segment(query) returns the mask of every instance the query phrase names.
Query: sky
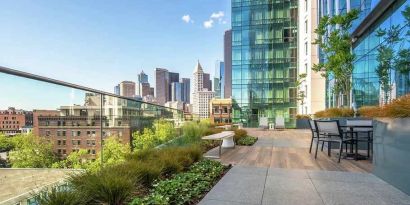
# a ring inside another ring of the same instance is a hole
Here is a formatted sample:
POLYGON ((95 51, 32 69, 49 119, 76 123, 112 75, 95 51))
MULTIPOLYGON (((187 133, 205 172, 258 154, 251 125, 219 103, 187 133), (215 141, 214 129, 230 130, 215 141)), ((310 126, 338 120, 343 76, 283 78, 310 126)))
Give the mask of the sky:
POLYGON ((136 81, 138 73, 142 70, 149 75, 150 84, 155 85, 154 76, 154 69, 158 67, 166 68, 170 71, 179 72, 181 77, 191 77, 198 59, 201 63, 205 71, 214 74, 216 60, 223 60, 223 37, 224 31, 230 29, 230 0, 135 0, 131 1, 121 0, 110 1, 100 0, 35 0, 1 0, 0 5, 0 66, 11 68, 105 91, 112 92, 115 85, 124 80, 136 81))

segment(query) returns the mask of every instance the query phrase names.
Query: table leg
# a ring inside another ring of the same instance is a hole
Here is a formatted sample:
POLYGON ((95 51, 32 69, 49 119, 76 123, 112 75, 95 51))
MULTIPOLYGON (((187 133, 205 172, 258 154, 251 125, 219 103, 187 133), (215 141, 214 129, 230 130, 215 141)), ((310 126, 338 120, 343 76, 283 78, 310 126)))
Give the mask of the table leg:
POLYGON ((355 136, 356 136, 355 141, 355 159, 357 162, 358 158, 358 134, 356 131, 355 136))

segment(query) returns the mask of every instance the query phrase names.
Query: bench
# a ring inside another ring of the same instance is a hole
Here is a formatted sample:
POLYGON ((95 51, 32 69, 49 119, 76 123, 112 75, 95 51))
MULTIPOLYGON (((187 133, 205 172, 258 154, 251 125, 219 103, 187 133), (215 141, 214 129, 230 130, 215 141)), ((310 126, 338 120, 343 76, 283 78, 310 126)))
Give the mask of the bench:
POLYGON ((232 131, 223 131, 223 132, 210 135, 202 137, 203 140, 220 140, 221 142, 221 144, 219 146, 219 155, 217 158, 221 158, 221 154, 222 148, 233 148, 235 147, 234 136, 234 132, 232 131))

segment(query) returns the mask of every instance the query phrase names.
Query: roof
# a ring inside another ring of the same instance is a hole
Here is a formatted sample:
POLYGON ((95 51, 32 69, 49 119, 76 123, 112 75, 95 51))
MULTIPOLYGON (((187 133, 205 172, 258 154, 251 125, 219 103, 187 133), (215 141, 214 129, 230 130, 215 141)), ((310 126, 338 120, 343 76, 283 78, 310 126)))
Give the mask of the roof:
POLYGON ((194 73, 203 72, 202 66, 201 65, 199 61, 199 59, 197 63, 197 64, 194 70, 194 73))
POLYGON ((6 168, 2 168, 0 171, 0 190, 2 190, 0 193, 0 204, 15 204, 21 201, 32 197, 34 192, 35 193, 47 187, 61 183, 63 183, 70 173, 80 172, 82 170, 56 169, 30 169, 6 168))

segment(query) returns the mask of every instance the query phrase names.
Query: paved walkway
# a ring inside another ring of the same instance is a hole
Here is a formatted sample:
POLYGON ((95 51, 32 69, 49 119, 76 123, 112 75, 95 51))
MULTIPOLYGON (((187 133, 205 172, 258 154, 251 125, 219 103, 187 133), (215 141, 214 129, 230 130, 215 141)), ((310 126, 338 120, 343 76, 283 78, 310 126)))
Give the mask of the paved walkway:
MULTIPOLYGON (((338 168, 343 170, 343 166, 338 167, 330 166, 310 166, 302 165, 298 167, 294 165, 290 166, 288 162, 283 166, 276 167, 277 163, 271 163, 282 157, 290 159, 289 156, 275 156, 281 153, 270 152, 260 152, 256 157, 250 153, 244 154, 238 158, 226 157, 237 151, 231 150, 224 153, 221 160, 223 161, 229 159, 231 163, 236 164, 217 184, 205 197, 200 203, 200 205, 242 205, 246 204, 253 205, 286 205, 328 205, 332 204, 349 205, 393 205, 410 204, 410 197, 377 177, 369 173, 365 169, 349 167, 353 171, 329 171, 328 168, 332 169, 338 168), (252 163, 252 161, 266 161, 266 163, 252 163), (270 160, 264 160, 262 155, 267 155, 270 160)), ((293 130, 280 132, 263 132, 252 130, 247 132, 260 137, 260 141, 247 151, 268 148, 272 150, 276 149, 285 148, 289 151, 296 149, 302 149, 307 158, 311 158, 306 147, 310 145, 307 138, 306 132, 293 130), (303 137, 298 138, 292 137, 299 134, 303 137)), ((326 154, 321 154, 320 159, 325 160, 336 160, 332 158, 329 159, 326 154)), ((346 164, 353 160, 343 160, 346 164)), ((369 163, 362 160, 362 163, 369 163)))

